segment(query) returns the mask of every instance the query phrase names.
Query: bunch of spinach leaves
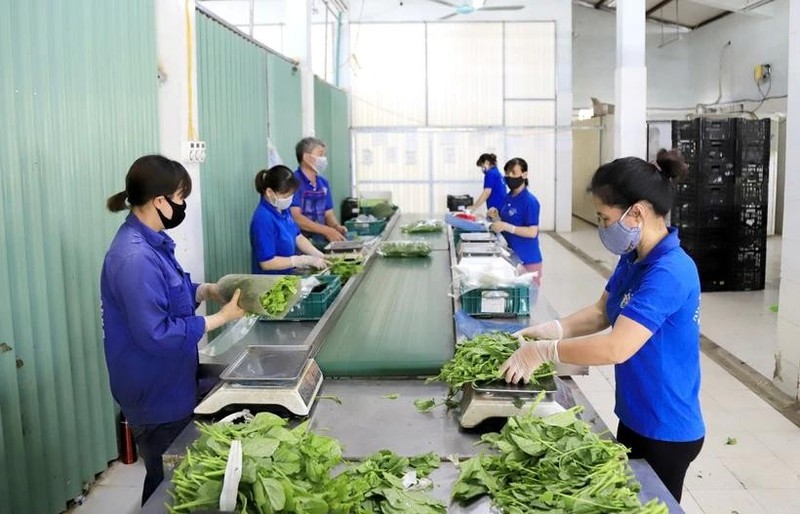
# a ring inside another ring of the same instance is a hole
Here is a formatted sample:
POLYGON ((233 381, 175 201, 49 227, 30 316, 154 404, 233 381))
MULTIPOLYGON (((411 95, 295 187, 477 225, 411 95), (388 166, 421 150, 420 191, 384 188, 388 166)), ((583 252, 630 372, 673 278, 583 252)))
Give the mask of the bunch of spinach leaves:
POLYGON ((270 316, 276 316, 286 311, 291 297, 297 293, 300 282, 300 276, 287 275, 280 278, 271 289, 262 294, 259 299, 261 305, 270 316))

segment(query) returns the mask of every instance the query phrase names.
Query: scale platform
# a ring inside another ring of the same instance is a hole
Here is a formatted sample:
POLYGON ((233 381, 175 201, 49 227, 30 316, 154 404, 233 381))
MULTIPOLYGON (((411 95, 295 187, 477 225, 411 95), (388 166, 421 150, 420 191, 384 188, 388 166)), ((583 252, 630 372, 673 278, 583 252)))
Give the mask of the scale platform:
POLYGON ((354 253, 359 252, 364 248, 364 243, 359 241, 334 241, 325 246, 324 249, 326 252, 333 253, 354 253))
POLYGON ((294 414, 301 416, 308 415, 323 381, 323 375, 315 360, 307 358, 311 349, 306 347, 286 346, 250 346, 220 375, 221 383, 211 391, 195 409, 196 414, 211 415, 230 405, 267 405, 282 406, 294 414))
POLYGON ((490 384, 472 385, 468 384, 464 387, 461 405, 460 425, 465 428, 472 428, 484 421, 491 418, 506 418, 528 412, 536 401, 542 392, 544 396, 533 411, 534 415, 545 416, 566 410, 555 400, 557 386, 554 378, 550 377, 534 387, 522 384, 510 384, 503 382, 494 382, 490 384))

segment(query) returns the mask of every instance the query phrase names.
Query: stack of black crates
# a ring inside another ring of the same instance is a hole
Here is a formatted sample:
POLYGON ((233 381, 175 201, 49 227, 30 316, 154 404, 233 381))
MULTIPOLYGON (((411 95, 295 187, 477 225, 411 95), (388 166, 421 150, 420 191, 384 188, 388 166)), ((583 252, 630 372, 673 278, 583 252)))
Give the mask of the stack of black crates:
POLYGON ((685 180, 678 184, 671 214, 671 224, 679 228, 682 246, 698 265, 702 291, 743 291, 765 289, 766 240, 770 120, 722 119, 701 118, 689 121, 672 121, 672 145, 681 151, 689 167, 689 173, 685 180))

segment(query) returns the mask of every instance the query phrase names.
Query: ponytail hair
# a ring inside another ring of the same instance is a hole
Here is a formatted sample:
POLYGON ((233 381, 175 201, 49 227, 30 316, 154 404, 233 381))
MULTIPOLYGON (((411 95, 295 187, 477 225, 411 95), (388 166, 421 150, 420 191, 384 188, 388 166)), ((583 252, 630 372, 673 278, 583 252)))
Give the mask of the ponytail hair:
POLYGON ((497 155, 490 153, 482 153, 475 164, 480 167, 484 162, 488 161, 493 166, 497 166, 497 155))
POLYGON ((108 210, 113 213, 119 212, 128 209, 127 200, 127 191, 122 191, 108 198, 106 204, 108 210))
POLYGON ((263 196, 266 190, 270 189, 276 193, 281 194, 293 193, 300 186, 291 169, 283 165, 276 165, 268 170, 262 169, 256 175, 254 181, 255 190, 263 196))

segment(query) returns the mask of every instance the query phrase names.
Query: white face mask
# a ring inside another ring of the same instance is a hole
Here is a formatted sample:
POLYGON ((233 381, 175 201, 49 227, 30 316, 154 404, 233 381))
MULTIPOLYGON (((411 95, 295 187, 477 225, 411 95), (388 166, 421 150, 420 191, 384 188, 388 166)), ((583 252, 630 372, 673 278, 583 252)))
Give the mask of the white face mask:
POLYGON ((275 200, 270 202, 274 206, 280 211, 284 211, 290 207, 294 196, 290 196, 286 198, 279 198, 273 193, 275 200))
POLYGON ((317 173, 322 174, 326 171, 328 164, 327 157, 323 156, 315 156, 315 163, 313 167, 317 173))

